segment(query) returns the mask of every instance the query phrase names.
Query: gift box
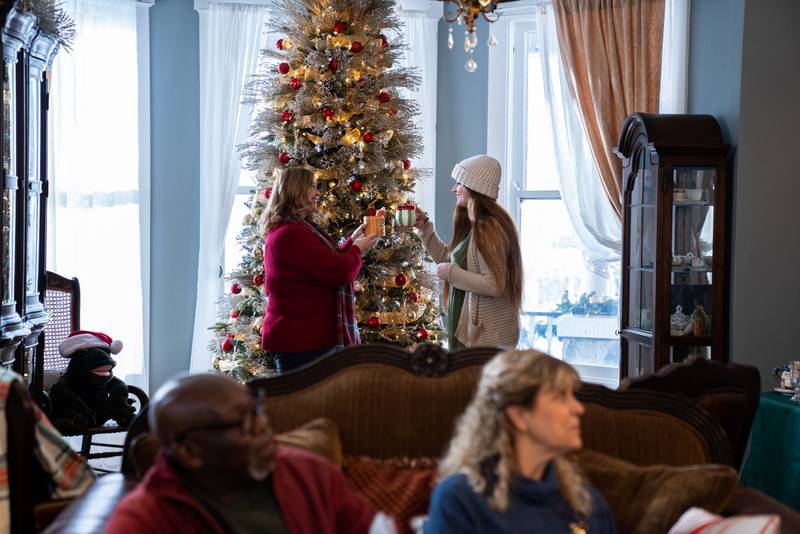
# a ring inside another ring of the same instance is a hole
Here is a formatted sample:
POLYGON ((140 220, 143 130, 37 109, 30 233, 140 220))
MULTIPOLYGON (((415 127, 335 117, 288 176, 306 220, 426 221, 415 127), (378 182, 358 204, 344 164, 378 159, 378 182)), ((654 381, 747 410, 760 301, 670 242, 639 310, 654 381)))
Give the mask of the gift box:
POLYGON ((416 213, 414 204, 410 202, 398 205, 395 211, 395 221, 397 226, 404 227, 415 225, 416 217, 416 213))
POLYGON ((365 232, 366 235, 374 235, 385 236, 385 210, 381 209, 374 213, 374 215, 368 215, 364 216, 365 232))

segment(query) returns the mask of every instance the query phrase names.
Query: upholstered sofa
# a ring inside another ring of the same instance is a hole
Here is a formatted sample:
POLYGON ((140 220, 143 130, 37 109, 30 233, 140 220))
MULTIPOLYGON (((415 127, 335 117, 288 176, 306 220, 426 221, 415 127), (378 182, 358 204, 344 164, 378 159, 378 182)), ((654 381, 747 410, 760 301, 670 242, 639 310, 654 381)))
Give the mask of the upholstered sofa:
MULTIPOLYGON (((429 492, 435 476, 434 459, 440 457, 449 441, 456 421, 472 396, 482 365, 497 352, 492 348, 474 348, 449 354, 429 345, 410 353, 390 346, 372 345, 347 349, 294 372, 248 383, 255 390, 263 390, 268 399, 268 414, 276 433, 286 432, 319 417, 325 417, 335 425, 345 459, 344 470, 362 491, 366 472, 354 473, 355 466, 362 470, 365 458, 376 463, 370 469, 396 468, 406 473, 416 471, 410 478, 421 492, 429 492)), ((595 475, 602 484, 619 478, 619 470, 644 465, 630 480, 636 479, 637 496, 625 506, 616 504, 615 515, 637 505, 637 513, 651 513, 652 507, 640 505, 646 491, 659 493, 660 501, 685 500, 686 484, 695 486, 700 505, 710 503, 695 483, 706 475, 717 498, 718 512, 728 515, 739 513, 776 513, 781 515, 785 532, 800 532, 797 513, 758 492, 737 486, 734 470, 723 466, 699 468, 698 464, 729 464, 731 454, 722 428, 707 414, 686 398, 650 391, 613 391, 586 383, 577 394, 587 409, 582 422, 585 447, 596 451, 578 458, 591 478, 595 475), (683 466, 672 473, 654 465, 683 466), (645 488, 648 480, 658 478, 660 486, 645 488), (730 493, 720 502, 726 483, 730 493), (610 458, 597 468, 597 458, 610 458), (678 472, 671 484, 661 484, 678 472), (666 491, 675 491, 673 498, 666 491)), ((140 417, 131 431, 122 474, 105 476, 51 526, 50 532, 100 532, 116 502, 132 487, 147 460, 147 448, 141 446, 147 431, 146 424, 140 417)), ((409 482, 384 489, 384 499, 409 492, 409 482)), ((412 505, 424 511, 427 493, 412 505)), ((629 497, 617 491, 608 502, 629 497)), ((372 500, 382 497, 371 488, 367 496, 372 500)), ((372 482, 387 479, 372 475, 372 482)))

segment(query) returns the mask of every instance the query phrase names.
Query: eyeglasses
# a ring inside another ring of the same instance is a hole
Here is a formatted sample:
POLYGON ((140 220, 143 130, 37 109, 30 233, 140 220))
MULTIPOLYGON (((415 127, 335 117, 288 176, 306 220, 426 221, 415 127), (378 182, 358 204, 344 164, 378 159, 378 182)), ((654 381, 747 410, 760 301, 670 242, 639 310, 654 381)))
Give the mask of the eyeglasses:
POLYGON ((179 443, 185 440, 189 434, 196 432, 225 431, 238 427, 242 436, 254 436, 259 427, 256 423, 258 419, 266 420, 266 398, 264 389, 259 389, 252 403, 252 406, 242 417, 235 420, 212 423, 194 426, 183 430, 175 436, 175 441, 179 443))

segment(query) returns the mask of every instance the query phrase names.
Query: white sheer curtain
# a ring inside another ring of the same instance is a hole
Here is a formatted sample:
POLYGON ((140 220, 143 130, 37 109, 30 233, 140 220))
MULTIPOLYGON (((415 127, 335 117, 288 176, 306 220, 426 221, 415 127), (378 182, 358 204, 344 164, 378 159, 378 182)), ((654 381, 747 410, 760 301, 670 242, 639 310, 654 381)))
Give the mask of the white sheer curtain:
POLYGON ((660 113, 686 113, 687 109, 689 22, 690 5, 689 0, 665 0, 665 10, 661 76, 659 109, 660 113))
MULTIPOLYGON (((433 170, 435 166, 437 95, 437 83, 438 25, 441 14, 441 3, 437 2, 406 0, 398 3, 397 17, 404 23, 405 39, 408 44, 403 66, 416 67, 421 78, 421 83, 417 90, 409 95, 412 100, 416 102, 420 109, 419 122, 424 148, 422 155, 412 163, 416 168, 433 170)), ((435 176, 431 175, 418 182, 414 190, 415 200, 421 204, 427 212, 431 220, 435 222, 435 176)))
POLYGON ((144 356, 140 201, 139 88, 137 41, 137 9, 135 0, 66 0, 63 5, 77 23, 78 35, 72 53, 61 51, 55 60, 51 84, 50 127, 50 197, 48 209, 48 269, 68 277, 78 276, 81 286, 81 328, 102 331, 124 343, 123 351, 117 356, 115 374, 130 383, 147 388, 147 362, 144 356))
POLYGON ((244 140, 249 126, 249 107, 241 105, 242 92, 249 76, 256 71, 259 50, 266 45, 264 27, 267 20, 267 12, 263 6, 211 3, 206 18, 201 22, 200 49, 201 75, 200 98, 201 103, 200 120, 201 153, 200 186, 200 240, 198 260, 198 282, 190 370, 199 372, 209 370, 212 356, 208 349, 212 336, 208 329, 217 319, 217 302, 220 285, 219 273, 222 262, 226 232, 241 171, 241 164, 236 152, 236 145, 244 140))
POLYGON ((605 194, 588 145, 581 120, 569 93, 559 52, 553 11, 550 5, 543 5, 535 13, 537 44, 540 52, 542 75, 554 139, 562 199, 582 245, 588 266, 601 275, 605 273, 608 262, 618 262, 621 245, 621 229, 620 224, 605 194))

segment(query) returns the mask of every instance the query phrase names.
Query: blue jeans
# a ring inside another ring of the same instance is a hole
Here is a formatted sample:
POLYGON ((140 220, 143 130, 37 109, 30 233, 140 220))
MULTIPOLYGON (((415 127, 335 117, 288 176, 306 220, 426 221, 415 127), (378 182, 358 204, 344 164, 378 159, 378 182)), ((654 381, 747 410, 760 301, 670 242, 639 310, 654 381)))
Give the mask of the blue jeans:
POLYGON ((319 358, 334 351, 337 346, 331 346, 325 348, 311 351, 299 352, 289 352, 275 353, 274 355, 277 372, 281 374, 294 370, 309 364, 319 358))

